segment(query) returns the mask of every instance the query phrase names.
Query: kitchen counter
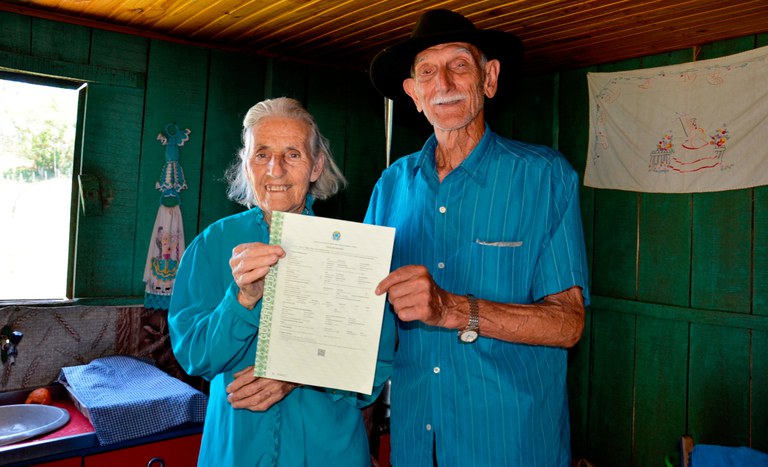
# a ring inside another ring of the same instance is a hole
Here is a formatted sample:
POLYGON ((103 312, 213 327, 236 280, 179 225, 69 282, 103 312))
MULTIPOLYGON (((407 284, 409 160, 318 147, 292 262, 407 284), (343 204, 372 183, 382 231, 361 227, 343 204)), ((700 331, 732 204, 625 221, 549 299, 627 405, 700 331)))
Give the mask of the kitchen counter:
MULTIPOLYGON (((48 387, 52 395, 52 405, 66 409, 69 413, 71 419, 67 424, 55 431, 45 435, 0 447, 0 466, 15 467, 73 457, 84 456, 185 436, 202 433, 203 423, 187 423, 156 434, 104 446, 99 445, 94 428, 85 416, 79 412, 75 405, 67 396, 66 390, 60 385, 56 384, 48 387)), ((22 404, 31 390, 0 393, 0 405, 22 404)))

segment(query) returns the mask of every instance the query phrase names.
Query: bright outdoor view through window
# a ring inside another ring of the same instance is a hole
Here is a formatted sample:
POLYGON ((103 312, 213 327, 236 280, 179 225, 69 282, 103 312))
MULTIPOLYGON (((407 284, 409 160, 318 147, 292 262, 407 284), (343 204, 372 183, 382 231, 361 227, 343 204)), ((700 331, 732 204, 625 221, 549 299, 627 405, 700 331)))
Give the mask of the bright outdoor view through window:
POLYGON ((4 80, 0 80, 0 300, 25 299, 64 299, 66 294, 74 143, 77 116, 78 94, 76 90, 4 80))

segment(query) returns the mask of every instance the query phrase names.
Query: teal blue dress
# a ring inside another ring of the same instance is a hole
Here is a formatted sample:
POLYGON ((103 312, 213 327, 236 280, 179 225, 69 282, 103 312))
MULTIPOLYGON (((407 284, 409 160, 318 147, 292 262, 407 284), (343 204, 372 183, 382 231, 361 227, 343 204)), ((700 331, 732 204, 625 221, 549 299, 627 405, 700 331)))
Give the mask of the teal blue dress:
MULTIPOLYGON (((260 301, 253 310, 245 309, 236 299, 238 288, 232 277, 228 261, 235 246, 247 242, 268 242, 269 232, 261 211, 254 209, 219 220, 200 234, 188 247, 179 266, 169 312, 170 337, 176 357, 187 373, 203 377, 210 381, 210 397, 207 411, 198 466, 314 466, 357 467, 370 465, 368 441, 360 409, 375 400, 390 374, 394 351, 394 325, 386 324, 382 331, 374 390, 371 396, 329 389, 308 387, 294 389, 288 396, 265 412, 254 412, 244 409, 233 409, 226 399, 226 386, 234 380, 233 373, 254 364, 261 307, 260 301)), ((312 199, 308 197, 307 206, 311 206, 312 199)), ((312 215, 311 207, 304 213, 312 215)))

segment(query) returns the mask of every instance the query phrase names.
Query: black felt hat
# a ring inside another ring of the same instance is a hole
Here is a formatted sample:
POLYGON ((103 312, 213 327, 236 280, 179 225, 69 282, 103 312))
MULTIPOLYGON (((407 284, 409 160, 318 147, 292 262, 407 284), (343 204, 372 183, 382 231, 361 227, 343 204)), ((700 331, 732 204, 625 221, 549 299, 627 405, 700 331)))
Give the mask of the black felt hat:
POLYGON ((439 9, 425 12, 418 20, 409 38, 401 43, 386 48, 376 55, 370 64, 370 78, 375 88, 384 96, 394 100, 409 99, 402 86, 403 81, 410 76, 410 71, 416 55, 420 52, 435 45, 453 42, 465 42, 478 47, 488 59, 498 59, 502 66, 502 73, 509 74, 514 70, 519 68, 522 58, 523 47, 521 41, 513 34, 496 30, 476 28, 472 22, 460 14, 449 10, 439 9))

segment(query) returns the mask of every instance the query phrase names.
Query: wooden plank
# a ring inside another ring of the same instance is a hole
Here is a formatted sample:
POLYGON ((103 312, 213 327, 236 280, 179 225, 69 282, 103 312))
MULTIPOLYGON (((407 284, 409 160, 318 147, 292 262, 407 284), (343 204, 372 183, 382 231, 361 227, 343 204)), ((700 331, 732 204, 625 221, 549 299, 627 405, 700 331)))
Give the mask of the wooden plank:
POLYGON ((768 331, 768 320, 764 316, 741 313, 715 311, 706 309, 678 307, 603 296, 593 294, 591 298, 593 306, 613 311, 635 315, 717 326, 768 331))
POLYGON ((77 155, 79 157, 73 157, 72 172, 71 202, 69 238, 67 256, 67 274, 66 297, 69 299, 75 299, 74 285, 76 273, 76 262, 78 243, 78 229, 80 208, 79 189, 80 191, 79 183, 76 179, 76 174, 80 174, 83 161, 83 139, 86 110, 87 97, 88 91, 87 87, 81 87, 78 92, 78 99, 77 116, 75 132, 75 140, 73 150, 73 156, 77 155))
POLYGON ((291 97, 298 100, 304 105, 306 105, 307 99, 307 77, 312 74, 311 68, 306 65, 298 63, 279 60, 269 60, 266 76, 265 89, 265 98, 286 97, 291 97))
MULTIPOLYGON (((346 147, 348 138, 346 133, 348 117, 347 93, 349 89, 349 78, 346 73, 340 74, 339 70, 327 68, 315 67, 312 72, 312 78, 306 81, 306 101, 302 103, 314 117, 323 135, 329 140, 331 152, 340 169, 346 174, 346 158, 350 156, 346 147)), ((348 194, 343 192, 323 201, 318 199, 315 205, 316 214, 324 217, 337 218, 343 218, 344 204, 348 194)))
POLYGON ((586 251, 587 263, 589 274, 589 284, 590 294, 594 289, 594 271, 595 231, 595 189, 586 187, 582 184, 580 191, 580 199, 586 251))
POLYGON ((141 37, 95 29, 92 33, 90 60, 92 65, 113 69, 129 71, 145 75, 147 67, 149 46, 149 40, 141 37))
POLYGON ((11 53, 0 50, 0 70, 33 74, 42 76, 79 81, 100 83, 127 87, 144 88, 144 74, 140 73, 112 69, 84 64, 75 64, 59 60, 48 59, 37 56, 18 53, 11 53))
POLYGON ((28 54, 31 46, 31 28, 32 18, 12 13, 4 12, 0 12, 0 31, 4 31, 0 36, 0 49, 28 54))
POLYGON ((755 36, 749 35, 750 36, 738 37, 733 39, 721 40, 707 44, 701 46, 700 52, 698 55, 698 60, 704 60, 712 58, 716 58, 738 53, 753 49, 755 46, 755 36))
MULTIPOLYGON (((556 67, 564 61, 583 63, 600 63, 601 48, 610 48, 613 57, 637 57, 654 53, 676 50, 729 38, 737 37, 764 30, 764 4, 751 3, 755 10, 749 10, 747 5, 740 5, 746 9, 743 15, 730 15, 735 5, 727 4, 714 5, 704 10, 699 2, 687 1, 685 7, 679 3, 660 2, 675 13, 671 14, 658 10, 659 17, 654 16, 658 11, 647 12, 641 22, 630 21, 631 26, 622 22, 635 15, 625 15, 624 8, 613 8, 619 15, 612 18, 598 19, 594 16, 584 16, 583 24, 587 29, 563 27, 562 21, 553 23, 554 34, 550 34, 545 28, 538 28, 536 38, 531 39, 531 47, 537 47, 538 57, 557 56, 556 67), (658 41, 663 35, 664 41, 658 41)), ((538 68, 545 64, 535 63, 538 68)))
POLYGON ((672 65, 691 62, 695 60, 694 51, 692 48, 686 48, 680 50, 658 54, 645 56, 640 59, 640 62, 643 68, 649 68, 672 65))
POLYGON ((579 173, 582 179, 586 165, 589 142, 589 102, 587 90, 587 73, 595 71, 594 67, 561 73, 559 81, 559 109, 558 147, 579 173))
POLYGON ((31 49, 31 54, 35 56, 72 63, 84 64, 88 63, 90 47, 90 41, 91 29, 70 24, 34 18, 32 22, 31 49))
POLYGON ((580 175, 580 200, 589 272, 593 270, 595 199, 595 189, 583 185, 584 170, 586 165, 589 141, 589 105, 586 77, 588 72, 593 72, 596 68, 586 68, 562 73, 559 80, 558 116, 557 129, 559 149, 571 163, 580 175))
MULTIPOLYGON (((153 0, 142 1, 138 9, 135 2, 106 0, 88 2, 84 1, 34 0, 35 8, 19 5, 26 2, 0 2, 0 10, 12 11, 126 33, 149 36, 158 39, 192 42, 199 46, 237 49, 272 57, 293 57, 299 60, 340 64, 362 71, 377 51, 408 36, 418 15, 429 6, 423 2, 400 2, 395 4, 382 0, 364 2, 347 0, 248 2, 240 0, 193 1, 189 0, 172 2, 153 0)), ((475 22, 478 27, 499 29, 518 34, 526 43, 525 71, 534 74, 603 63, 704 44, 721 39, 763 33, 768 6, 764 0, 745 0, 726 2, 710 0, 678 0, 674 2, 659 0, 614 0, 595 2, 493 2, 443 0, 429 4, 459 11, 475 22)))
POLYGON ((593 269, 593 292, 602 295, 625 298, 636 298, 637 222, 638 194, 630 192, 607 190, 595 190, 594 246, 593 269))
MULTIPOLYGON (((420 151, 427 139, 434 131, 424 116, 415 110, 415 105, 411 102, 394 102, 393 108, 392 143, 390 163, 392 163, 399 158, 417 151, 420 151)), ((381 97, 381 111, 383 116, 385 99, 381 97)))
POLYGON ((525 143, 541 144, 552 147, 557 144, 553 139, 553 101, 555 89, 554 76, 550 74, 531 78, 522 78, 515 86, 515 90, 523 90, 523 92, 513 92, 512 97, 512 105, 506 109, 514 114, 512 137, 525 143))
POLYGON ((689 306, 690 293, 691 231, 691 195, 649 194, 641 194, 638 273, 638 299, 642 301, 682 306, 689 306))
POLYGON ((1 35, 8 41, 7 48, 14 52, 0 51, 0 63, 3 69, 18 71, 46 76, 140 88, 144 87, 144 69, 146 65, 146 45, 139 45, 137 54, 135 44, 146 44, 146 39, 100 31, 92 31, 88 28, 68 24, 4 13, 0 13, 3 22, 9 22, 0 28, 10 33, 1 35), (95 41, 91 42, 92 33, 95 41), (60 45, 67 44, 66 48, 60 45))
POLYGON ((586 86, 586 77, 588 72, 595 71, 595 68, 584 68, 574 71, 561 73, 559 81, 558 118, 557 126, 558 148, 572 164, 579 174, 580 180, 580 201, 589 272, 593 270, 595 199, 595 190, 583 185, 583 178, 587 160, 589 131, 589 106, 588 95, 584 90, 586 86))
MULTIPOLYGON (((640 199, 638 278, 638 300, 682 306, 689 306, 690 294, 691 226, 691 195, 675 195, 641 194, 640 199)), ((643 68, 648 68, 688 62, 693 59, 693 50, 688 49, 675 52, 643 57, 641 61, 643 68)))
POLYGON ((103 193, 113 198, 110 206, 106 208, 102 216, 84 217, 81 213, 79 218, 74 291, 76 297, 123 297, 132 295, 133 255, 136 232, 134 220, 136 214, 138 166, 142 128, 143 94, 141 89, 94 84, 88 86, 86 115, 83 131, 82 173, 96 176, 100 179, 103 193))
POLYGON ((751 434, 750 447, 768 453, 768 424, 765 419, 768 412, 768 331, 752 331, 752 346, 751 350, 752 362, 751 385, 750 392, 752 397, 750 418, 751 426, 751 434))
POLYGON ((264 70, 266 60, 243 60, 241 55, 228 53, 212 52, 211 57, 210 75, 208 82, 207 111, 205 115, 205 129, 203 155, 202 177, 200 183, 200 216, 196 230, 188 235, 196 234, 214 221, 246 209, 227 199, 227 184, 224 178, 225 169, 238 160, 237 152, 241 145, 242 121, 249 108, 264 98, 264 70))
MULTIPOLYGON (((749 313, 751 308, 751 287, 752 201, 752 190, 735 190, 726 192, 701 194, 694 195, 694 216, 692 276, 692 294, 691 303, 692 307, 726 310, 744 313, 749 313)), ((754 45, 754 36, 721 41, 702 46, 697 59, 702 60, 724 56, 752 49, 754 45)))
MULTIPOLYGON (((593 291, 598 294, 626 298, 636 298, 637 255, 638 251, 637 236, 638 197, 636 193, 611 190, 595 190, 595 201, 593 268, 593 291)), ((598 72, 612 72, 639 68, 640 60, 628 60, 598 67, 598 72)))
POLYGON ((755 47, 760 47, 768 45, 768 33, 764 33, 766 34, 758 34, 756 37, 755 47))
POLYGON ((750 312, 751 284, 752 199, 752 190, 735 190, 726 192, 693 194, 693 255, 691 264, 692 284, 691 307, 746 313, 750 312))
POLYGON ((137 208, 135 215, 136 241, 134 248, 133 294, 143 295, 144 286, 143 273, 155 219, 160 205, 161 194, 155 187, 165 160, 165 148, 156 137, 169 124, 176 123, 180 129, 191 129, 190 139, 180 149, 180 161, 189 188, 181 192, 181 209, 186 242, 190 242, 197 231, 200 197, 203 143, 205 139, 205 119, 209 54, 208 50, 153 40, 150 46, 143 134, 141 138, 141 158, 139 164, 139 177, 134 189, 138 191, 137 208))
MULTIPOLYGON (((768 316, 768 242, 757 240, 753 240, 753 275, 752 284, 753 292, 752 313, 757 315, 768 316)), ((768 238, 768 187, 757 187, 754 190, 754 239, 763 239, 768 238)))
POLYGON ((343 219, 361 222, 363 220, 373 188, 385 167, 386 163, 385 128, 381 97, 370 84, 367 74, 361 73, 356 75, 350 74, 346 96, 348 118, 346 129, 347 141, 344 165, 344 170, 349 182, 348 186, 344 193, 343 219))
POLYGON ((676 451, 680 436, 686 433, 686 408, 687 398, 686 389, 688 370, 688 324, 679 322, 647 317, 638 317, 637 324, 634 428, 633 433, 633 465, 642 466, 661 465, 662 459, 669 453, 676 451))
POLYGON ((688 430, 697 444, 715 444, 727 446, 745 446, 749 444, 750 354, 750 333, 746 330, 705 325, 691 324, 691 333, 688 421, 688 430))
POLYGON ((596 465, 631 466, 632 448, 633 397, 635 366, 635 318, 627 315, 592 308, 592 362, 589 397, 588 460, 596 465))
POLYGON ((568 369, 567 378, 572 454, 572 459, 588 458, 589 397, 590 377, 590 362, 593 314, 592 309, 588 307, 585 318, 585 328, 579 343, 568 351, 568 369))

